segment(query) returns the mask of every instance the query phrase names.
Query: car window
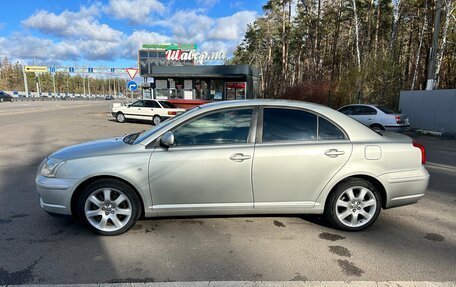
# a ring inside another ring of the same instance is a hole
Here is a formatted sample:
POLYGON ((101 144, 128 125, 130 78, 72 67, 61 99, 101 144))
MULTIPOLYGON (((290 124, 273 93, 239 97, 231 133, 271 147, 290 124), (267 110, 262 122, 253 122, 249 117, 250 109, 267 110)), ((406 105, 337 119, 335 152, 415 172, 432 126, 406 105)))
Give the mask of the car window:
POLYGON ((353 107, 351 106, 346 106, 348 107, 344 107, 340 109, 339 108, 339 112, 341 112, 347 115, 352 115, 353 113, 353 107))
POLYGON ((156 101, 152 101, 148 100, 150 101, 145 101, 145 107, 154 108, 161 108, 157 102, 156 101))
POLYGON ((159 101, 160 103, 163 107, 164 108, 168 108, 172 109, 177 108, 175 105, 167 101, 159 101))
POLYGON ((175 144, 177 146, 204 145, 234 144, 239 143, 246 143, 248 138, 252 116, 252 109, 242 109, 240 110, 231 110, 213 113, 204 116, 186 123, 174 130, 175 144))
POLYGON ((354 109, 354 115, 375 115, 377 113, 376 110, 370 107, 366 106, 355 106, 354 109))
POLYGON ((263 114, 263 142, 288 141, 308 141, 317 139, 317 116, 311 113, 305 111, 299 110, 279 108, 265 108, 263 114))
POLYGON ((324 118, 320 117, 319 118, 318 139, 321 140, 337 140, 344 139, 346 138, 344 133, 336 126, 324 118))
POLYGON ((144 107, 144 101, 140 100, 139 100, 135 102, 130 106, 135 107, 144 107))
POLYGON ((383 106, 377 106, 377 108, 386 114, 395 114, 395 112, 388 108, 383 106))

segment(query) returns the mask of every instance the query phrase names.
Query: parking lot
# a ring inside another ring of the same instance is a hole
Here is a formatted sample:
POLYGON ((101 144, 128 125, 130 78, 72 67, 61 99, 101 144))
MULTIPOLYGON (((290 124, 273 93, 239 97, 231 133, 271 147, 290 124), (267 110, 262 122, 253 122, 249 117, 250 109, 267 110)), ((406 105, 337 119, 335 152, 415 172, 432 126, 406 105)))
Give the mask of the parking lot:
POLYGON ((0 146, 0 285, 32 283, 63 283, 67 284, 127 282, 267 280, 267 281, 302 280, 456 281, 456 143, 455 139, 409 133, 427 148, 430 183, 426 196, 417 204, 396 209, 383 210, 377 222, 365 232, 347 233, 330 228, 320 216, 258 216, 161 218, 140 220, 134 228, 125 234, 115 237, 96 236, 71 218, 51 217, 40 208, 34 180, 38 165, 45 156, 62 147, 80 142, 140 131, 151 127, 148 123, 118 123, 108 117, 111 101, 75 102, 17 102, 0 104, 0 118, 2 133, 0 146))

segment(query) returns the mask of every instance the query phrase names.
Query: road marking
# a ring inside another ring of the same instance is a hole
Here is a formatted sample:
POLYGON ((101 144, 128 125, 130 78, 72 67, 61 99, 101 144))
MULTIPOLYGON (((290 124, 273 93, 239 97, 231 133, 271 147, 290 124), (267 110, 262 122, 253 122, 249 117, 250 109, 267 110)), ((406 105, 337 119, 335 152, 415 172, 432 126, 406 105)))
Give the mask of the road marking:
POLYGON ((431 162, 427 162, 425 166, 431 168, 435 168, 447 170, 451 171, 455 171, 456 173, 456 166, 442 164, 431 162))

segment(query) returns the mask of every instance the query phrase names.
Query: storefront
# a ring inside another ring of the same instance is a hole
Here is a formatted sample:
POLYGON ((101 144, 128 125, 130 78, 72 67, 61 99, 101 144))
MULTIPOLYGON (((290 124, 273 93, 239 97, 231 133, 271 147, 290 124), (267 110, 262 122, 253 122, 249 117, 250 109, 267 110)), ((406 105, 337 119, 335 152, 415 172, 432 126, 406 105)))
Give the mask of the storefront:
POLYGON ((150 73, 141 75, 145 80, 145 84, 142 85, 143 97, 148 98, 173 100, 182 101, 211 101, 234 100, 251 99, 258 98, 258 70, 248 65, 213 65, 197 66, 190 65, 186 66, 153 66, 149 68, 150 73))

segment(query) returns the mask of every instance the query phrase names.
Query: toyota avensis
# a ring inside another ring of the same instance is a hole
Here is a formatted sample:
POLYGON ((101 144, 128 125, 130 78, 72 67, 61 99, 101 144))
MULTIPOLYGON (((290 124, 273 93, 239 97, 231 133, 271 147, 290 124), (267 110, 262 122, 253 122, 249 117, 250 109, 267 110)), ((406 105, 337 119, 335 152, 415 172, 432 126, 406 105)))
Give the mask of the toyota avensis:
POLYGON ((145 132, 80 144, 64 148, 47 157, 39 167, 36 182, 42 208, 48 212, 78 216, 92 231, 104 235, 115 235, 123 233, 133 226, 140 217, 210 215, 271 214, 324 214, 335 228, 352 231, 362 230, 374 223, 382 209, 415 203, 423 196, 428 184, 429 175, 423 165, 425 161, 425 149, 405 135, 384 132, 378 133, 345 115, 330 108, 315 104, 289 101, 244 100, 208 104, 183 113, 145 132))

